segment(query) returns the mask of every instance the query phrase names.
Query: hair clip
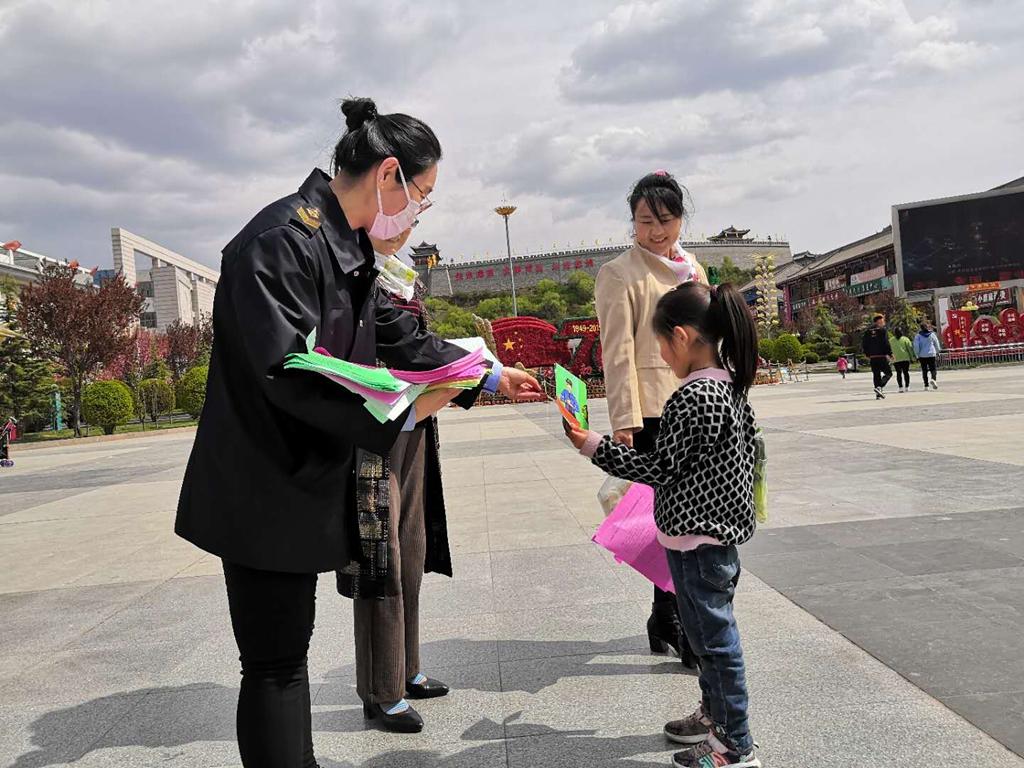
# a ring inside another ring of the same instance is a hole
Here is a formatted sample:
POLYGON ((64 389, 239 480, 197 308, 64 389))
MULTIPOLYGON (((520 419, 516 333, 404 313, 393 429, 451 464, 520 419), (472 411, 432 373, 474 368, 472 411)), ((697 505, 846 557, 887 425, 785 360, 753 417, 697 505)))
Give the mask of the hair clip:
POLYGON ((667 176, 669 175, 666 169, 658 169, 654 171, 653 170, 653 175, 660 176, 667 176))

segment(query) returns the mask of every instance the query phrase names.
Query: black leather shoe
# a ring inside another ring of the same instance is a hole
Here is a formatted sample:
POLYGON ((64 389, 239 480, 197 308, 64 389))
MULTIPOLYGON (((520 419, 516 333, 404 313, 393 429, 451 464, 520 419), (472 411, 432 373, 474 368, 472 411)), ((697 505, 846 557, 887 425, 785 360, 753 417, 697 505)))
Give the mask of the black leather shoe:
POLYGON ((410 699, 428 699, 446 696, 450 691, 449 687, 445 684, 439 681, 427 677, 424 682, 420 683, 406 682, 406 697, 410 699))
POLYGON ((385 730, 400 733, 418 733, 423 730, 424 722, 416 710, 411 707, 402 712, 393 715, 389 714, 378 704, 364 703, 363 707, 364 717, 368 720, 377 720, 385 730))

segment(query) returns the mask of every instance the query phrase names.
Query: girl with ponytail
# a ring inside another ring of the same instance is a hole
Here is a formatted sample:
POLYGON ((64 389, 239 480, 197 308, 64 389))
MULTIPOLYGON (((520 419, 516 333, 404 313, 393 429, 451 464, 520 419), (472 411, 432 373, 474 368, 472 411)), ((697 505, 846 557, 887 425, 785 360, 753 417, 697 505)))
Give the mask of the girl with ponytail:
POLYGON ((571 441, 593 463, 612 476, 653 486, 655 493, 655 517, 659 541, 666 549, 683 627, 699 665, 702 700, 693 714, 665 725, 668 740, 692 746, 674 756, 673 764, 687 767, 760 768, 748 724, 744 661, 732 603, 741 568, 736 547, 752 537, 756 524, 753 488, 757 424, 746 396, 756 376, 758 331, 741 294, 730 284, 713 287, 687 281, 665 294, 657 303, 652 324, 663 360, 682 382, 665 406, 654 452, 642 453, 607 436, 565 427, 571 441))

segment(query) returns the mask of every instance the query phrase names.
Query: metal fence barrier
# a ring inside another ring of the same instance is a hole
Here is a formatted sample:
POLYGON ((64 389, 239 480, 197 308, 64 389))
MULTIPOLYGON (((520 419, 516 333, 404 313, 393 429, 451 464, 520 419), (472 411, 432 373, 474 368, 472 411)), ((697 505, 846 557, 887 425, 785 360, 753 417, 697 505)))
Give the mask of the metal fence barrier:
POLYGON ((948 349, 940 351, 937 363, 939 368, 950 369, 974 366, 987 363, 1024 363, 1024 342, 1006 344, 978 346, 956 349, 948 349))

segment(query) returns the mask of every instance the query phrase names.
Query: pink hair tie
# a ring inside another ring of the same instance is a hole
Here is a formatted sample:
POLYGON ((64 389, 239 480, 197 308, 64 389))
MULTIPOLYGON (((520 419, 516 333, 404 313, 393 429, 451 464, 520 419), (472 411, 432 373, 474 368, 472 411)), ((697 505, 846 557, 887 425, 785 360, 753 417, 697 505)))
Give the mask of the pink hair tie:
POLYGON ((669 175, 666 169, 658 169, 653 172, 653 175, 662 176, 667 176, 669 175))

